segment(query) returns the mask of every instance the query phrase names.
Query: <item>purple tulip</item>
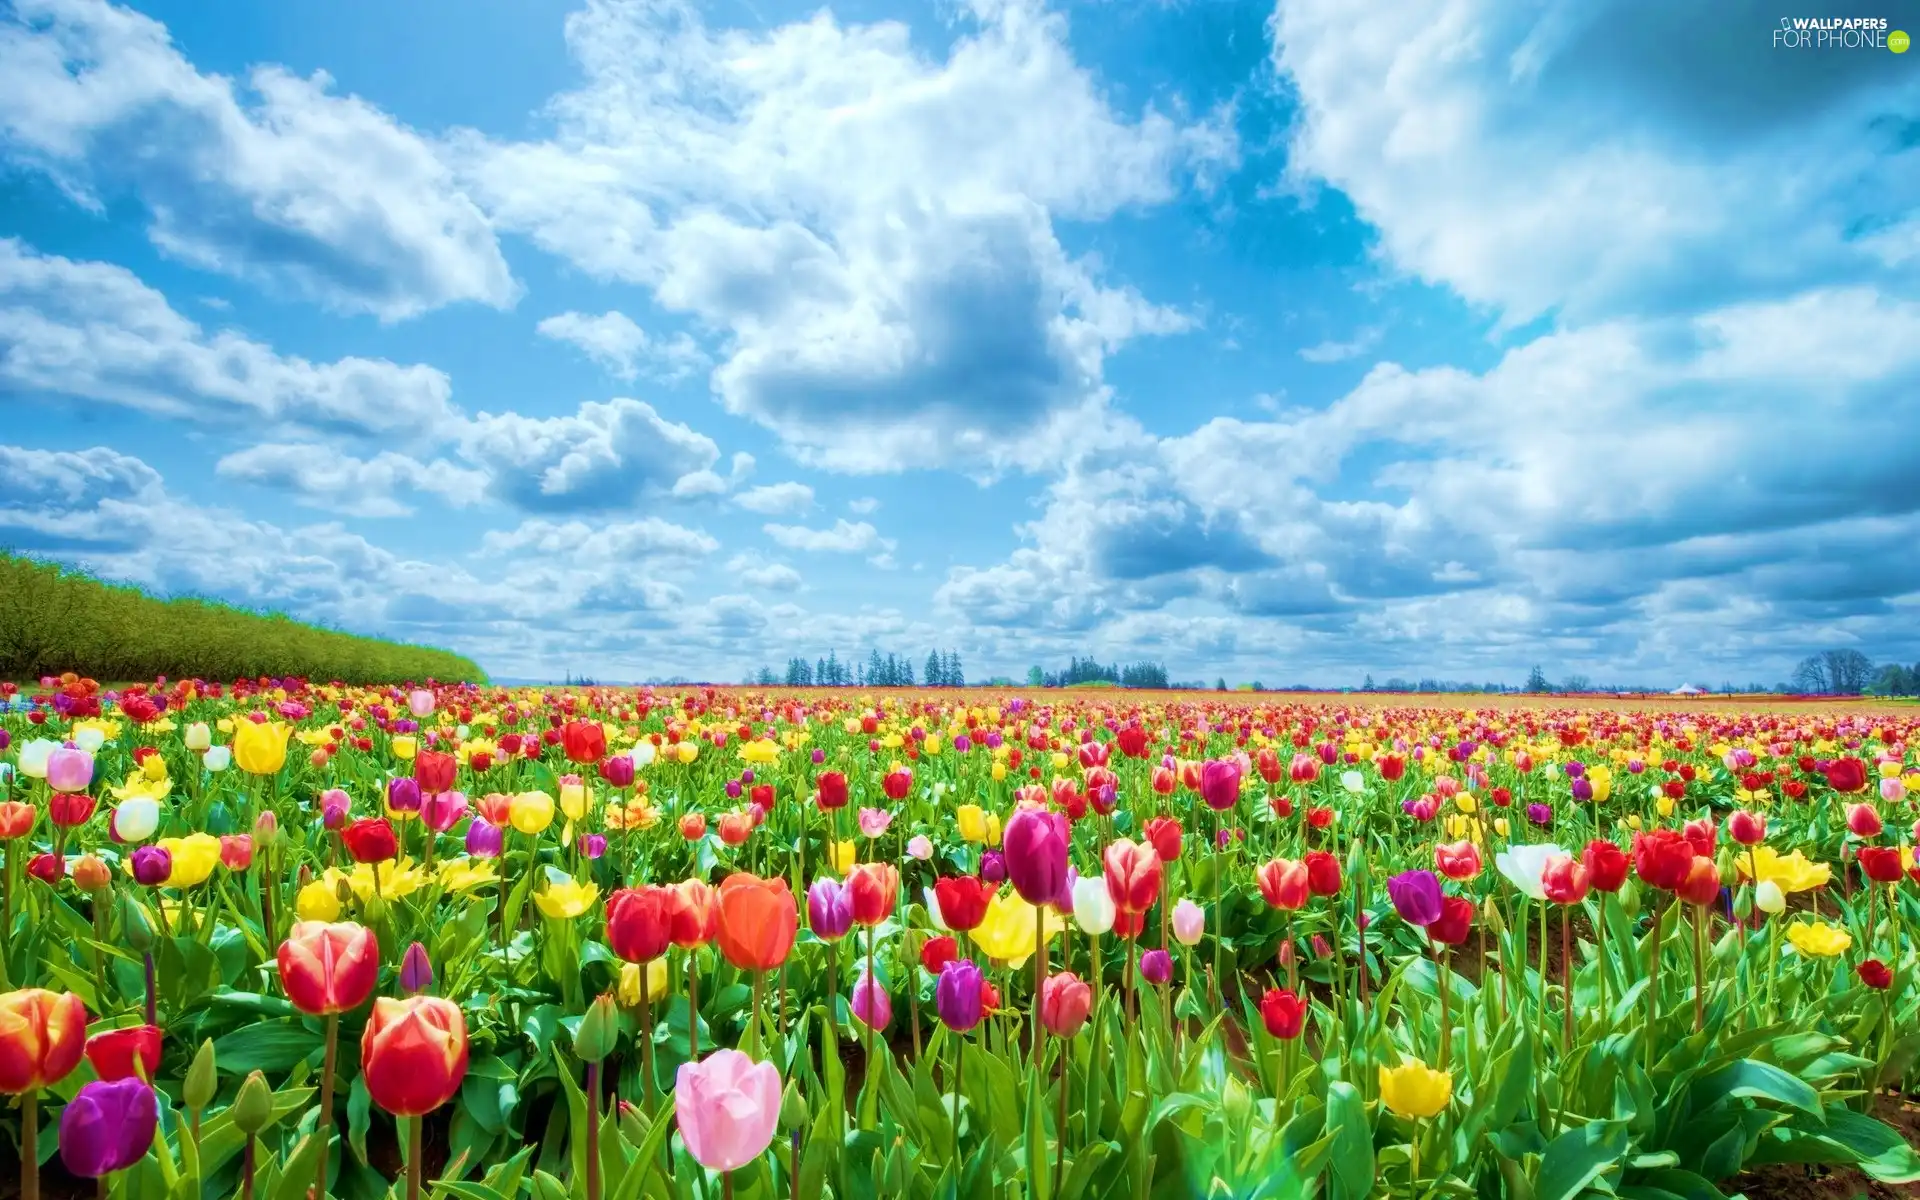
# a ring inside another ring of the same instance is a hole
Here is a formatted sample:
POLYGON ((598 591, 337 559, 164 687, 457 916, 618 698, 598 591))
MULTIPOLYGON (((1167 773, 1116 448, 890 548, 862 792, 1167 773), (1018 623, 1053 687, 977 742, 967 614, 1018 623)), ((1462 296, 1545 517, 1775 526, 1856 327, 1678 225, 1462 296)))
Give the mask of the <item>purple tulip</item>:
POLYGON ((970 750, 973 744, 971 739, 967 735, 963 734, 956 737, 953 744, 955 750, 963 754, 970 750))
POLYGON ((1542 803, 1535 802, 1528 805, 1525 811, 1527 818, 1532 824, 1542 827, 1550 827, 1552 823, 1552 811, 1548 806, 1542 803))
POLYGON ((1036 906, 1052 903, 1059 895, 1065 883, 1068 866, 1068 826, 1064 814, 1032 808, 1022 808, 1009 819, 1003 832, 1002 845, 1008 876, 1023 899, 1036 906))
POLYGON ((597 860, 605 855, 607 848, 607 838, 603 835, 595 833, 583 835, 579 840, 578 847, 581 855, 588 860, 597 860))
POLYGON ((983 851, 979 873, 983 882, 996 887, 1007 880, 1007 872, 1004 855, 998 850, 983 851))
POLYGON ((816 747, 811 754, 811 760, 814 765, 824 764, 826 756, 824 750, 816 747))
POLYGON ((483 859, 497 858, 501 855, 503 847, 503 830, 480 817, 475 817, 469 826, 465 838, 466 851, 471 857, 483 859))
POLYGON ((853 1016, 870 1029, 883 1030, 888 1026, 892 1013, 890 995, 877 980, 862 972, 853 989, 850 1005, 853 1016))
POLYGON ((109 1082, 94 1081, 83 1085, 61 1114, 58 1143, 62 1162, 72 1175, 88 1178, 100 1178, 138 1163, 154 1143, 158 1122, 158 1101, 151 1086, 134 1076, 109 1082))
POLYGON ((602 777, 614 788, 628 788, 635 782, 635 765, 631 755, 616 755, 605 760, 601 767, 602 777))
POLYGON ((410 944, 404 954, 399 973, 400 987, 408 994, 423 992, 433 984, 434 976, 426 948, 417 941, 410 944))
POLYGON ((982 1018, 981 986, 983 978, 979 967, 970 958, 952 960, 944 966, 936 985, 936 1010, 943 1023, 954 1032, 965 1033, 977 1026, 982 1018))
POLYGON ((1200 789, 1203 800, 1211 808, 1217 811, 1233 809, 1239 801, 1242 769, 1236 760, 1209 760, 1201 768, 1200 789))
POLYGON ((816 936, 828 941, 837 941, 848 933, 852 923, 853 915, 850 892, 839 882, 822 876, 814 881, 807 893, 809 927, 816 936))
POLYGON ((1586 778, 1582 777, 1573 779, 1571 786, 1571 794, 1574 800, 1581 802, 1593 800, 1593 787, 1591 781, 1586 778))
POLYGON ((1140 966, 1141 977, 1148 983, 1157 986, 1167 983, 1170 978, 1172 969, 1170 955, 1165 949, 1152 949, 1142 955, 1140 966))
POLYGON ((338 830, 346 825, 351 803, 350 797, 345 791, 338 789, 331 789, 321 795, 322 818, 324 827, 331 830, 338 830))
POLYGON ((417 781, 408 775, 390 779, 387 791, 387 803, 389 808, 396 812, 419 813, 422 802, 421 793, 417 781))
POLYGON ((145 886, 158 886, 166 881, 171 871, 171 855, 167 849, 157 846, 140 846, 132 853, 132 867, 135 881, 145 886))
POLYGON ((1581 778, 1584 774, 1585 770, 1584 764, 1576 760, 1567 762, 1564 768, 1565 772, 1570 778, 1577 779, 1581 778))
POLYGON ((1433 872, 1422 868, 1401 873, 1388 880, 1389 896, 1397 912, 1408 923, 1423 927, 1433 924, 1443 915, 1443 897, 1440 882, 1433 872))

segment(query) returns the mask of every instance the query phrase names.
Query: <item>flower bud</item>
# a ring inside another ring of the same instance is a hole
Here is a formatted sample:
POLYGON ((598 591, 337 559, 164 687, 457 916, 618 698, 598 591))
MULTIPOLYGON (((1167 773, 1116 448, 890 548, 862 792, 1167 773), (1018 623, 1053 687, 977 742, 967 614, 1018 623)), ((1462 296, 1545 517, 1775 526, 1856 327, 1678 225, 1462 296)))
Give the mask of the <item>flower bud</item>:
POLYGON ((618 1015, 611 995, 603 994, 594 1000, 583 1017, 574 1035, 574 1052, 583 1062, 596 1063, 606 1058, 614 1049, 619 1033, 618 1015))
POLYGON ((273 1116, 273 1101, 272 1092, 263 1073, 257 1069, 251 1072, 242 1083, 230 1112, 233 1125, 250 1138, 271 1123, 273 1116))
POLYGON ((217 1057, 213 1040, 209 1037, 202 1042, 194 1057, 186 1077, 183 1089, 183 1101, 189 1111, 202 1112, 213 1101, 217 1088, 217 1057))

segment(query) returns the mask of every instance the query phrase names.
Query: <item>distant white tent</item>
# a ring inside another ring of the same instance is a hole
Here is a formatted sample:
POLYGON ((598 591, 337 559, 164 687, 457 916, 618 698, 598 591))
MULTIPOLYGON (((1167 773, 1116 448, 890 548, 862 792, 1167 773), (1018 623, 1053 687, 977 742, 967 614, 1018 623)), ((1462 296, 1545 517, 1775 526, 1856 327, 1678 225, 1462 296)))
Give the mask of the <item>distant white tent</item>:
POLYGON ((1672 695, 1677 695, 1692 696, 1704 694, 1704 689, 1689 684, 1685 684, 1680 687, 1673 690, 1672 695))

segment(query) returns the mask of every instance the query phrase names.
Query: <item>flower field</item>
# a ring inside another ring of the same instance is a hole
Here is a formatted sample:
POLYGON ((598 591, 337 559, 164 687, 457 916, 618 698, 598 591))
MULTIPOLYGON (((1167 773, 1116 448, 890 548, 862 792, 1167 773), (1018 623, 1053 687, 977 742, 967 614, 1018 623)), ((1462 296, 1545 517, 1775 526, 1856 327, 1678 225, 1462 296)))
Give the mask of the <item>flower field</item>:
POLYGON ((1119 691, 606 689, 163 683, 110 690, 71 677, 1 692, 0 1087, 23 1195, 447 1197, 463 1200, 803 1197, 1240 1198, 1407 1196, 1711 1198, 1836 1175, 1851 1192, 1920 1183, 1920 1156, 1895 1127, 1920 1057, 1917 710, 1788 704, 1673 707, 1654 701, 1418 706, 1409 699, 1119 691))

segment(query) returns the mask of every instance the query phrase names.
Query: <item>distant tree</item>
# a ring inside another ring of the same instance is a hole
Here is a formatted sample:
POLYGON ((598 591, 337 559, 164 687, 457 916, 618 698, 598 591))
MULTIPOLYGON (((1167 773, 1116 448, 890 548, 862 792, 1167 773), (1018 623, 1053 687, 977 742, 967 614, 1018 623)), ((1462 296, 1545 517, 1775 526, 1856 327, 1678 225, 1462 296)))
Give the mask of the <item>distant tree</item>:
POLYGON ((1362 687, 1363 691, 1371 692, 1375 690, 1374 680, 1370 673, 1365 676, 1362 687))
POLYGON ((949 650, 946 655, 944 667, 944 674, 947 686, 954 687, 962 687, 966 685, 960 658, 955 651, 949 650))
POLYGON ((1803 659, 1796 668, 1793 679, 1794 688, 1802 692, 1814 694, 1859 695, 1873 679, 1873 663, 1860 650, 1826 650, 1803 659))
POLYGON ((1042 667, 1038 665, 1031 665, 1027 674, 1027 685, 1031 687, 1040 687, 1045 685, 1045 673, 1042 667))
POLYGON ((1543 693, 1550 690, 1550 685, 1540 667, 1537 665, 1532 668, 1525 685, 1525 691, 1532 693, 1543 693))
POLYGON ((945 682, 943 661, 938 651, 930 651, 926 660, 923 677, 925 683, 929 686, 944 686, 945 682))
POLYGON ((1579 673, 1568 677, 1559 690, 1570 693, 1579 693, 1588 692, 1593 690, 1590 678, 1579 673))
POLYGON ((1227 684, 1223 677, 1217 679, 1215 690, 1217 691, 1224 692, 1228 690, 1227 684))

